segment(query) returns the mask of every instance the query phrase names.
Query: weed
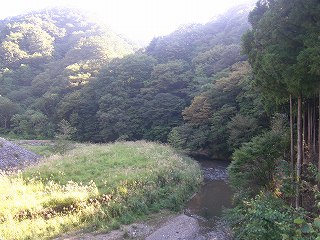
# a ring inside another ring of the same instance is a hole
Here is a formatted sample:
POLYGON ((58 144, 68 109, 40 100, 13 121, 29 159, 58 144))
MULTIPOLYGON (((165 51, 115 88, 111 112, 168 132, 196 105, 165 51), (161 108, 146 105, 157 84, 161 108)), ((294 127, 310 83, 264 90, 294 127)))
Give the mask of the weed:
POLYGON ((51 145, 50 144, 46 145, 42 145, 38 146, 28 145, 24 144, 23 146, 24 148, 33 152, 39 155, 43 156, 48 157, 53 154, 54 154, 54 147, 51 145))
POLYGON ((119 228, 121 224, 128 224, 148 214, 163 208, 178 210, 198 186, 201 180, 201 174, 199 166, 188 158, 179 155, 168 146, 140 141, 142 142, 126 142, 102 145, 85 145, 68 152, 64 155, 54 155, 43 160, 40 165, 31 167, 18 175, 0 175, 0 239, 48 239, 65 232, 82 228, 108 230, 119 228))

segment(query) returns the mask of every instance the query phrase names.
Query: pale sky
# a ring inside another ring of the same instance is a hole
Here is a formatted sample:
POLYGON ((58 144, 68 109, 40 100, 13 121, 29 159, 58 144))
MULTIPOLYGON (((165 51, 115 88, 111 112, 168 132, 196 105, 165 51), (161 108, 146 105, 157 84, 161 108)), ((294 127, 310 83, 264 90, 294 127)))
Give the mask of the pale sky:
POLYGON ((109 26, 116 32, 125 36, 128 38, 138 42, 148 42, 154 37, 168 34, 176 29, 182 24, 195 23, 205 23, 215 16, 222 13, 233 6, 250 1, 251 0, 104 0, 14 0, 9 0, 2 4, 0 10, 0 18, 2 19, 9 16, 13 16, 33 10, 39 10, 47 7, 60 6, 75 7, 89 11, 91 15, 105 23, 109 26))

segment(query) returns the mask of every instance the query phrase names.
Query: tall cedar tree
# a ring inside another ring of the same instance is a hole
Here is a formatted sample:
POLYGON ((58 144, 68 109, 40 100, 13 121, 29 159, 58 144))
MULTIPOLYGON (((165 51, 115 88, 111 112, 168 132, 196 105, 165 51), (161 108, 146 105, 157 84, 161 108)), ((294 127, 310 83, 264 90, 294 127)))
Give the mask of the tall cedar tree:
MULTIPOLYGON (((249 20, 252 25, 252 30, 246 33, 243 39, 244 52, 249 55, 249 61, 252 66, 255 77, 255 82, 258 88, 266 95, 272 96, 280 100, 284 100, 290 96, 297 99, 298 104, 297 121, 297 145, 296 180, 299 184, 301 176, 301 165, 303 162, 303 141, 306 134, 303 134, 303 100, 313 96, 319 87, 319 72, 315 70, 315 66, 319 63, 319 57, 316 57, 319 50, 318 31, 320 2, 317 0, 260 0, 249 16, 249 20)), ((299 207, 299 190, 297 187, 296 207, 299 207)), ((293 142, 293 134, 291 134, 291 142, 293 142)), ((304 120, 307 123, 308 114, 304 120)))

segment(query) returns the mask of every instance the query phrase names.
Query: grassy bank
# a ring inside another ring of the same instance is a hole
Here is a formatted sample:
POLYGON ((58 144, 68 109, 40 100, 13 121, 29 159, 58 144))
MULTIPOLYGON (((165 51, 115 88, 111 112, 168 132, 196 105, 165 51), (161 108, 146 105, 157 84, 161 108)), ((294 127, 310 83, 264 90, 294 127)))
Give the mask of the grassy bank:
POLYGON ((51 237, 61 233, 82 228, 90 230, 102 229, 108 230, 123 224, 132 222, 150 213, 165 208, 177 210, 181 207, 186 199, 195 191, 201 180, 201 175, 199 166, 188 158, 181 156, 168 146, 153 143, 141 142, 128 142, 105 145, 90 145, 75 149, 62 156, 51 156, 44 160, 42 164, 28 169, 19 174, 10 176, 0 174, 0 239, 42 239, 51 237))
POLYGON ((42 156, 47 157, 53 154, 54 151, 53 146, 49 145, 43 145, 37 146, 23 144, 25 145, 23 145, 19 144, 26 149, 31 151, 42 156))

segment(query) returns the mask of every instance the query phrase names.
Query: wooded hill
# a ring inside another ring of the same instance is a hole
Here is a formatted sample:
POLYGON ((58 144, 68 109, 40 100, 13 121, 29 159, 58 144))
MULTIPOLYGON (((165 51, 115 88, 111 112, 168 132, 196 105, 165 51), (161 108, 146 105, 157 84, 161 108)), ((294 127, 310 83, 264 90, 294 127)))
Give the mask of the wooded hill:
MULTIPOLYGON (((231 66, 246 59, 240 52, 241 35, 249 28, 247 18, 250 8, 247 4, 233 8, 205 25, 196 24, 182 27, 168 36, 155 38, 144 50, 140 50, 133 54, 134 47, 111 31, 89 22, 77 11, 55 9, 16 17, 2 21, 1 30, 1 49, 2 53, 1 66, 1 120, 2 132, 10 132, 27 137, 53 137, 60 121, 67 120, 76 130, 73 139, 83 141, 105 142, 120 139, 136 140, 143 139, 166 142, 172 129, 183 124, 182 111, 193 102, 199 102, 198 94, 203 101, 207 92, 223 83, 230 85, 227 90, 222 86, 212 98, 220 98, 221 91, 232 91, 231 95, 225 98, 225 103, 219 100, 218 107, 211 103, 208 115, 217 110, 223 112, 230 106, 231 116, 224 116, 228 121, 223 123, 225 128, 232 117, 236 116, 240 108, 235 101, 236 96, 245 91, 246 85, 238 86, 249 71, 248 65, 244 63, 231 66)), ((186 130, 197 136, 190 146, 179 145, 192 150, 208 149, 207 141, 212 138, 211 130, 215 117, 198 127, 194 125, 186 130)), ((174 131, 171 138, 183 138, 186 125, 174 131)), ((225 147, 219 138, 210 142, 220 144, 219 148, 225 147)), ((184 114, 187 125, 193 121, 184 114)), ((190 112, 195 103, 186 111, 190 112)), ((228 139, 229 129, 224 138, 228 139)))
POLYGON ((76 90, 96 77, 101 67, 113 59, 133 53, 135 48, 131 43, 116 34, 106 27, 88 21, 84 14, 78 11, 69 9, 51 9, 10 18, 0 21, 0 89, 1 123, 2 131, 12 130, 17 133, 32 137, 52 137, 56 121, 56 109, 61 97, 76 90))

